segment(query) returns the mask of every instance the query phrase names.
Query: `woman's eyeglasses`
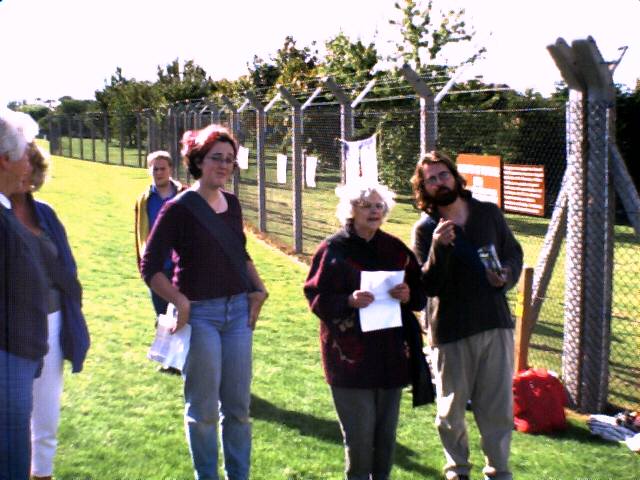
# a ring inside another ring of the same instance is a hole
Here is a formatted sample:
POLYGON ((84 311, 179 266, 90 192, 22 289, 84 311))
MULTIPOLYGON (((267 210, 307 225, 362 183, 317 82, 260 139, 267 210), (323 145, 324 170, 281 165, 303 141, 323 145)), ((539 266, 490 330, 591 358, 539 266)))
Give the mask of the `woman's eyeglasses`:
POLYGON ((235 156, 225 156, 221 154, 213 154, 207 157, 207 158, 211 159, 213 162, 224 165, 228 166, 236 164, 236 160, 235 156))
POLYGON ((381 202, 376 203, 364 202, 356 202, 355 205, 360 208, 370 210, 385 210, 386 206, 386 204, 381 202))

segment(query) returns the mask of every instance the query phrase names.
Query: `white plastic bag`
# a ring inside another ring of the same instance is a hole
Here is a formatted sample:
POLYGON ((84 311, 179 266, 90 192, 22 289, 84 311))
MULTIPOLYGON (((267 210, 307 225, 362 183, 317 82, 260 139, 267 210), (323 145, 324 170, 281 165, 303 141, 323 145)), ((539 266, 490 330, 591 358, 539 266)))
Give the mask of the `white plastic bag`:
POLYGON ((191 330, 191 326, 187 324, 172 335, 171 330, 175 324, 176 320, 176 311, 173 305, 169 304, 166 314, 162 314, 158 316, 158 323, 155 337, 147 355, 148 359, 161 363, 164 368, 172 367, 179 370, 183 369, 189 350, 191 330))

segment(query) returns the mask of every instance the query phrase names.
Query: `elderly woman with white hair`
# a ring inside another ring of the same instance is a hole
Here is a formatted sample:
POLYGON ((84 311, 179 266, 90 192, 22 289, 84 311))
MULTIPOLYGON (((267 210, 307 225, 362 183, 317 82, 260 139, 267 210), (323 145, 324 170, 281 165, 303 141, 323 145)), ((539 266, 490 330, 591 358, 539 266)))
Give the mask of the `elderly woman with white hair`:
POLYGON ((32 172, 26 151, 27 145, 37 131, 37 124, 27 115, 0 109, 0 479, 27 479, 30 472, 30 421, 33 383, 47 349, 47 280, 38 242, 21 224, 15 217, 8 197, 19 191, 32 172))
POLYGON ((361 271, 404 271, 404 280, 387 291, 391 297, 400 301, 403 324, 416 328, 416 319, 412 312, 423 309, 427 300, 420 284, 420 270, 414 254, 402 241, 380 229, 394 203, 394 194, 384 185, 356 183, 336 188, 339 199, 336 215, 344 227, 320 244, 313 258, 312 265, 304 286, 304 292, 311 309, 320 319, 320 335, 323 364, 326 380, 330 387, 343 434, 346 460, 346 479, 388 479, 391 471, 402 388, 410 382, 411 366, 405 328, 400 327, 363 331, 359 311, 376 301, 372 292, 361 289, 361 271))

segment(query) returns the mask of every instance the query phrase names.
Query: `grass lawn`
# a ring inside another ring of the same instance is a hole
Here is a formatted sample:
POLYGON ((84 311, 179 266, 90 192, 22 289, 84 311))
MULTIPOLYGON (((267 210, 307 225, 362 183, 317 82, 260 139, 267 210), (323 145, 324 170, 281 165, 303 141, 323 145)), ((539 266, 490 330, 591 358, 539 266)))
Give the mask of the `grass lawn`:
MULTIPOLYGON (((54 157, 53 177, 38 196, 53 205, 67 229, 85 290, 84 310, 92 336, 92 345, 83 373, 72 376, 66 367, 58 454, 55 467, 56 479, 190 479, 192 472, 182 424, 182 379, 155 373, 155 365, 145 357, 153 335, 152 305, 135 266, 133 227, 133 204, 138 194, 148 185, 147 171, 54 157)), ((249 235, 249 249, 271 293, 254 336, 253 433, 252 479, 341 479, 343 466, 341 437, 327 387, 322 376, 317 335, 319 321, 309 312, 301 290, 307 267, 249 235)), ((514 434, 512 464, 517 479, 638 479, 640 458, 625 447, 591 437, 582 418, 575 417, 568 431, 555 437, 514 434)), ((439 479, 443 458, 433 422, 434 406, 411 409, 410 394, 403 396, 394 479, 439 479)), ((471 420, 472 462, 482 465, 477 431, 471 420)))

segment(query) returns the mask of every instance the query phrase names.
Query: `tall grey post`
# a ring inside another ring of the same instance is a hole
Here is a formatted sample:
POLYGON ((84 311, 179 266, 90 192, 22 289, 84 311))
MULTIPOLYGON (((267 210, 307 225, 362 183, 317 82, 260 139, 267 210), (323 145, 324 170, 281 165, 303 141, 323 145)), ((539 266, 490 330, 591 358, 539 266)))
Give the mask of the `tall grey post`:
POLYGON ((292 146, 293 158, 292 163, 293 167, 292 171, 293 177, 292 193, 293 213, 293 228, 294 250, 297 253, 302 253, 303 245, 302 204, 302 183, 303 177, 302 144, 303 140, 302 135, 302 105, 285 87, 279 86, 279 92, 282 98, 291 106, 293 130, 292 135, 292 146))
POLYGON ((109 163, 109 136, 110 138, 109 131, 109 117, 106 111, 103 114, 103 133, 105 153, 105 163, 109 163))
POLYGON ((609 146, 612 124, 609 113, 615 98, 615 92, 610 70, 600 54, 593 39, 573 41, 571 47, 562 39, 548 47, 570 90, 570 98, 567 110, 568 174, 567 191, 568 205, 565 304, 565 329, 563 351, 563 376, 572 403, 579 411, 590 412, 602 411, 606 405, 608 393, 608 370, 611 333, 611 314, 613 269, 614 201, 609 154, 609 146))
POLYGON ((420 150, 421 158, 428 152, 436 149, 437 137, 437 127, 435 102, 433 93, 430 88, 411 67, 405 64, 402 68, 401 72, 405 79, 417 93, 420 99, 420 150))
POLYGON ((67 118, 68 141, 69 145, 69 157, 73 159, 73 133, 72 126, 73 124, 71 115, 70 114, 67 118))
MULTIPOLYGON (((239 116, 237 108, 231 100, 226 95, 221 95, 220 99, 223 103, 224 107, 229 111, 230 119, 230 128, 232 133, 237 140, 239 137, 239 116)), ((240 191, 240 172, 239 168, 235 168, 232 180, 233 191, 235 196, 239 197, 240 191)), ((217 117, 214 121, 219 122, 220 120, 220 110, 216 108, 217 117)), ((213 109, 212 114, 213 116, 213 109)))
POLYGON ((136 112, 135 117, 136 115, 136 142, 137 148, 138 166, 142 168, 142 153, 141 124, 141 116, 140 112, 136 112))
POLYGON ((83 125, 84 115, 79 115, 77 116, 78 128, 78 136, 80 140, 79 144, 80 154, 80 158, 84 160, 84 138, 83 125))
POLYGON ((121 114, 119 121, 119 129, 120 157, 120 161, 121 165, 125 164, 124 158, 125 156, 124 147, 125 149, 125 126, 126 120, 124 114, 121 114))
POLYGON ((346 183, 346 174, 347 148, 346 142, 352 140, 354 127, 353 116, 353 111, 350 98, 344 91, 335 81, 332 77, 325 77, 323 80, 325 85, 332 93, 340 105, 340 117, 341 139, 341 164, 340 168, 341 176, 341 183, 346 183))
POLYGON ((253 92, 245 92, 245 96, 252 106, 256 111, 256 145, 257 167, 258 201, 258 217, 259 231, 266 232, 267 228, 266 224, 267 220, 266 201, 266 173, 265 150, 266 124, 266 117, 263 104, 253 92))

